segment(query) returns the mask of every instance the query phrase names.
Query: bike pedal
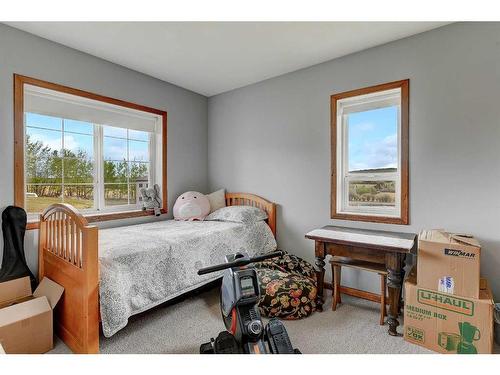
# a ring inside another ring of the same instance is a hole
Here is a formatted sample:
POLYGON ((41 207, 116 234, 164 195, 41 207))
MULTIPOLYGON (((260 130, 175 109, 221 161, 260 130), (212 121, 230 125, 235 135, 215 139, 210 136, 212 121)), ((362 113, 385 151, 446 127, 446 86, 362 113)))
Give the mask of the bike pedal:
POLYGON ((216 354, 239 354, 242 352, 235 338, 232 334, 227 331, 224 331, 219 334, 215 340, 214 346, 214 350, 216 354))
POLYGON ((210 342, 202 344, 200 347, 200 354, 215 354, 214 349, 214 339, 212 338, 210 342))

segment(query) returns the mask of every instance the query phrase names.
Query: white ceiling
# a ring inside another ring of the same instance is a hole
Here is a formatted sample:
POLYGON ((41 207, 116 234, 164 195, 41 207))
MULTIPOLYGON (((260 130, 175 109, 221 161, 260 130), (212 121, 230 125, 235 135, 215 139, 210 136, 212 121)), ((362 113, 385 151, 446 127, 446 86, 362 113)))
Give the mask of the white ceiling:
POLYGON ((378 45, 426 31, 447 24, 435 22, 148 22, 10 22, 11 26, 121 65, 205 95, 210 96, 280 75, 378 45))

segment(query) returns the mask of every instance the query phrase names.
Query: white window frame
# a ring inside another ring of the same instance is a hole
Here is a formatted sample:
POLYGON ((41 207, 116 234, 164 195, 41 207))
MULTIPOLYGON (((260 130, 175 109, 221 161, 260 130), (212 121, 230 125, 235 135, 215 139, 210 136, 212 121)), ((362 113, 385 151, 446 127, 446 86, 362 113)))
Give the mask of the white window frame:
MULTIPOLYGON (((168 128, 167 111, 70 87, 18 74, 13 74, 14 134, 14 176, 13 181, 14 205, 21 207, 26 207, 26 170, 24 162, 25 156, 25 113, 30 112, 48 115, 55 115, 60 118, 69 118, 90 123, 98 123, 144 131, 155 134, 154 146, 155 154, 151 159, 152 164, 150 168, 161 193, 161 213, 166 214, 168 210, 167 144, 167 136, 168 128), (35 95, 38 93, 49 93, 46 98, 35 95), (96 109, 99 111, 90 113, 85 107, 96 109), (47 100, 59 100, 59 103, 48 103, 47 100), (127 111, 126 117, 122 114, 127 111), (76 109, 75 104, 80 107, 76 109)), ((153 215, 153 210, 144 210, 140 209, 114 213, 101 212, 84 215, 89 222, 97 222, 153 215)), ((30 215, 28 222, 27 229, 39 229, 38 215, 30 215)))
POLYGON ((337 129, 336 140, 337 144, 336 151, 336 168, 337 172, 336 191, 336 209, 338 214, 380 217, 401 218, 401 179, 402 161, 401 152, 402 148, 401 125, 401 102, 402 92, 401 88, 396 88, 355 96, 349 97, 337 100, 337 129), (367 173, 357 172, 355 173, 349 172, 348 127, 348 113, 353 113, 387 107, 390 106, 397 106, 398 110, 397 137, 398 143, 398 160, 396 172, 367 173), (395 207, 382 206, 378 207, 354 206, 349 204, 349 183, 355 181, 395 181, 395 207))
MULTIPOLYGON (((88 122, 93 125, 93 160, 94 158, 93 179, 93 208, 79 209, 79 211, 86 215, 112 213, 141 210, 142 208, 140 203, 132 203, 124 205, 106 206, 104 196, 104 148, 103 143, 104 139, 103 128, 106 125, 88 122)), ((134 117, 150 117, 155 123, 155 132, 147 132, 149 135, 148 147, 149 155, 149 161, 148 186, 152 186, 157 183, 163 190, 162 182, 162 141, 163 133, 162 124, 163 121, 162 116, 136 110, 96 101, 96 108, 109 107, 110 111, 134 117)), ((54 117, 62 120, 61 125, 62 148, 64 148, 64 120, 71 120, 86 121, 81 119, 73 119, 68 116, 58 115, 58 113, 38 113, 40 114, 54 117)), ((24 140, 23 144, 24 162, 26 162, 26 134, 27 130, 26 113, 31 111, 27 110, 23 112, 23 122, 24 140)), ((27 185, 26 166, 24 163, 23 167, 24 179, 23 193, 26 197, 27 185)), ((81 98, 82 104, 92 110, 93 106, 89 99, 81 98)), ((31 221, 38 217, 39 213, 29 213, 31 221)), ((64 202, 64 180, 61 184, 63 197, 61 202, 64 202)), ((79 101, 78 97, 71 96, 72 103, 79 101)), ((64 94, 54 91, 52 94, 64 97, 64 94)), ((51 95, 53 90, 43 89, 50 92, 51 95)), ((128 137, 127 139, 127 153, 128 155, 128 137)), ((127 184, 128 188, 130 188, 130 183, 127 184)), ((129 129, 127 126, 122 129, 129 129)), ((129 162, 127 155, 127 162, 129 162)))
MULTIPOLYGON (((105 192, 104 169, 104 148, 103 144, 104 142, 103 125, 99 124, 94 124, 94 149, 96 157, 95 156, 94 175, 94 210, 83 210, 81 211, 89 214, 96 213, 107 213, 120 212, 132 210, 137 210, 142 208, 140 203, 122 205, 106 206, 104 192, 105 192)), ((148 186, 152 186, 157 183, 160 177, 157 176, 156 169, 156 133, 149 133, 148 149, 149 153, 149 158, 148 162, 149 166, 148 181, 148 186)), ((130 190, 130 181, 126 184, 130 190)), ((127 146, 127 155, 128 153, 128 144, 127 146)), ((130 163, 127 156, 127 162, 130 163)))
MULTIPOLYGON (((93 192, 94 196, 92 208, 78 210, 84 214, 113 213, 134 210, 138 210, 142 208, 139 203, 110 206, 105 206, 104 189, 104 149, 103 145, 104 137, 102 124, 93 124, 93 148, 94 152, 92 156, 94 160, 93 177, 93 192)), ((161 153, 157 149, 157 133, 149 133, 148 149, 149 153, 149 161, 148 186, 152 186, 161 180, 161 176, 157 176, 158 172, 157 163, 157 158, 161 157, 161 153)), ((64 120, 70 120, 66 118, 57 117, 56 114, 51 116, 61 119, 61 142, 63 150, 64 148, 64 136, 65 132, 64 125, 64 120)), ((26 165, 24 165, 24 195, 27 191, 26 165)), ((26 134, 27 126, 25 112, 24 117, 24 137, 26 140, 26 134)), ((161 118, 157 118, 157 127, 161 129, 161 118)), ((62 192, 64 192, 64 181, 61 182, 62 192)), ((24 141, 24 155, 26 155, 26 144, 24 141)), ((40 213, 28 213, 32 215, 36 216, 40 213)), ((64 163, 62 157, 62 168, 64 168, 64 163)), ((64 169, 60 172, 64 175, 64 169)), ((64 193, 62 199, 64 203, 64 193)), ((130 182, 126 185, 130 186, 130 182)), ((38 128, 42 130, 45 128, 38 128)))

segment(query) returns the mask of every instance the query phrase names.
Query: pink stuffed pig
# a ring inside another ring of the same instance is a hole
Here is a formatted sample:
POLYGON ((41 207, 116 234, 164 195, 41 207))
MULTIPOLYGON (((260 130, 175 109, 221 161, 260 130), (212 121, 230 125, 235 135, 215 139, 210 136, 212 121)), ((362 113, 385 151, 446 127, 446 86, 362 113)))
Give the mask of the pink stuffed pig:
POLYGON ((173 210, 174 219, 177 220, 191 221, 196 220, 202 220, 209 214, 210 210, 210 204, 208 199, 205 195, 198 192, 190 191, 179 196, 176 201, 174 205, 173 210))

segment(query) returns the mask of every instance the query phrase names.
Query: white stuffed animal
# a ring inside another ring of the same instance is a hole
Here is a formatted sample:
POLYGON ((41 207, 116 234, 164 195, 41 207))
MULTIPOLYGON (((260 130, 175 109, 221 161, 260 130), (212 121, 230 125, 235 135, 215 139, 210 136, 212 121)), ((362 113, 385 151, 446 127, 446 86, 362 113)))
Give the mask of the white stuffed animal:
POLYGON ((160 189, 158 184, 156 184, 151 188, 140 188, 140 192, 142 196, 143 206, 143 210, 154 209, 155 216, 160 216, 161 212, 161 206, 160 189))

